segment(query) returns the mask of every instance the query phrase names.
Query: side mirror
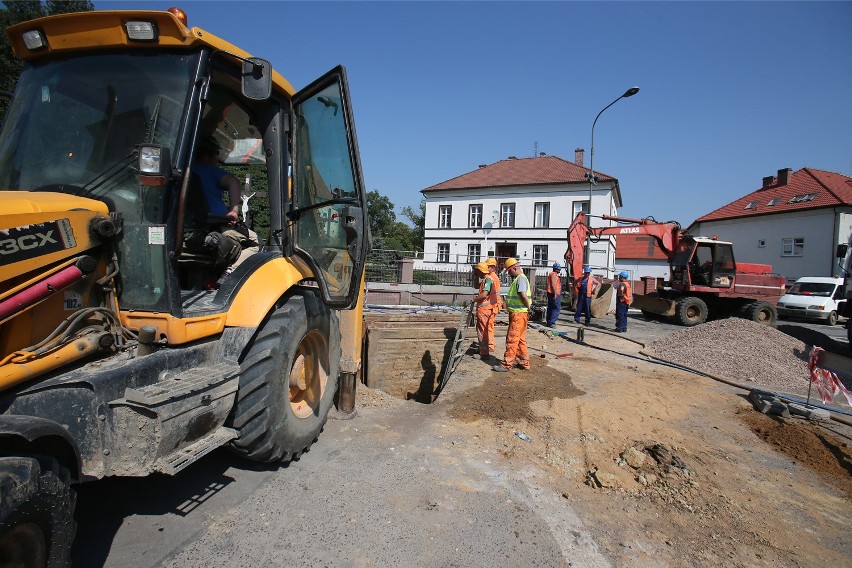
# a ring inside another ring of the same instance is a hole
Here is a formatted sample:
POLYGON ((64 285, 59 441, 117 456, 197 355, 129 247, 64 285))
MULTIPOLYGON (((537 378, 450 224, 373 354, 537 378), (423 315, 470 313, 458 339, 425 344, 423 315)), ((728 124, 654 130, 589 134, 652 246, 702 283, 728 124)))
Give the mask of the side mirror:
POLYGON ((848 250, 848 244, 838 244, 837 246, 836 253, 836 258, 841 259, 845 258, 848 250))
POLYGON ((272 80, 272 68, 270 63, 264 59, 256 58, 250 58, 243 61, 242 80, 242 94, 246 97, 252 100, 263 100, 267 99, 271 96, 272 80))

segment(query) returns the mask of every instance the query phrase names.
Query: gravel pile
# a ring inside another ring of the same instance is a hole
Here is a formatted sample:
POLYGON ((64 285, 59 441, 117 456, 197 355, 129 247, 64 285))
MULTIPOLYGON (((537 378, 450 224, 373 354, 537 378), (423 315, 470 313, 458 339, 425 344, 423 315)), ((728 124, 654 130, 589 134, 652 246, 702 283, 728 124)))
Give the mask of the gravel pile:
POLYGON ((810 346, 772 327, 758 324, 741 318, 731 318, 710 322, 675 332, 650 344, 647 349, 651 353, 669 361, 712 374, 769 389, 792 391, 807 387, 809 378, 806 361, 810 346))

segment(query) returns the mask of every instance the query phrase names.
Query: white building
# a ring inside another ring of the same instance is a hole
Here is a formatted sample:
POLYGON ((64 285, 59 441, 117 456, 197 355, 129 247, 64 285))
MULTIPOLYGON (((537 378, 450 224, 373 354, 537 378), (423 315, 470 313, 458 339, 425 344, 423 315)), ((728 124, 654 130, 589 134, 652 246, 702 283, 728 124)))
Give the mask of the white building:
MULTIPOLYGON (((591 193, 591 215, 615 215, 622 202, 618 179, 595 171, 598 181, 591 190, 583 160, 584 150, 576 149, 574 162, 542 154, 532 158, 508 158, 423 189, 426 205, 424 259, 421 264, 434 268, 438 265, 454 265, 467 267, 492 255, 501 260, 516 256, 523 266, 550 266, 554 262, 565 264, 564 255, 567 248, 567 230, 575 215, 582 210, 588 213, 591 193)), ((614 240, 603 240, 591 246, 590 262, 596 274, 612 276, 610 268, 614 266, 614 240)), ((611 225, 593 217, 591 226, 611 225)))
POLYGON ((689 227, 688 232, 694 235, 717 235, 719 239, 733 242, 735 259, 739 262, 770 264, 774 271, 786 277, 789 282, 804 276, 831 276, 842 274, 835 257, 837 244, 846 243, 852 231, 852 178, 842 174, 806 168, 793 172, 790 168, 777 170, 777 176, 765 176, 761 188, 699 218, 689 227))

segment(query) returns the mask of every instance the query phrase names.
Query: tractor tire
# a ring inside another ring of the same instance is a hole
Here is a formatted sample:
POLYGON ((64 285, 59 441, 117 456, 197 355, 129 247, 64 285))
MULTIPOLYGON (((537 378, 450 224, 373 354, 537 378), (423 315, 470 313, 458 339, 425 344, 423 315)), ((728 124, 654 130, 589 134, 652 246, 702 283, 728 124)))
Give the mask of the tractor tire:
POLYGON ((288 299, 284 305, 273 312, 259 331, 242 363, 237 399, 228 424, 240 433, 230 446, 236 453, 253 461, 266 462, 287 462, 298 459, 317 439, 325 424, 337 390, 341 352, 338 315, 325 305, 315 292, 306 291, 288 299))
POLYGON ((829 314, 827 319, 826 320, 826 324, 829 326, 835 326, 838 320, 838 316, 836 311, 831 311, 829 314))
POLYGON ((757 301, 746 305, 744 309, 745 319, 764 325, 774 326, 778 319, 778 315, 775 306, 767 302, 757 301))
POLYGON ((76 527, 73 516, 77 496, 71 486, 70 471, 50 456, 0 456, 0 564, 12 566, 57 568, 70 566, 70 554, 76 527))
POLYGON ((689 327, 701 324, 707 320, 708 314, 708 309, 706 303, 698 297, 685 297, 678 300, 676 306, 676 319, 681 325, 689 327))

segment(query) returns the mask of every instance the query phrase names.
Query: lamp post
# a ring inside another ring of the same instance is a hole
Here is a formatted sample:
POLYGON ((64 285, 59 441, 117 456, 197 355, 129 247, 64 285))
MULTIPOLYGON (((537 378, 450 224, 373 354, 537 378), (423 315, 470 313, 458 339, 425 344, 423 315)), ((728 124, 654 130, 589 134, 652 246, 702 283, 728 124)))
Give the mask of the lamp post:
MULTIPOLYGON (((593 187, 597 184, 597 177, 594 172, 593 166, 594 152, 594 131, 596 123, 601 114, 621 99, 631 97, 640 91, 639 87, 635 86, 630 88, 623 94, 610 103, 599 112, 593 122, 591 133, 590 164, 589 172, 584 175, 589 181, 589 219, 587 219, 587 226, 590 226, 590 219, 592 212, 591 204, 592 204, 593 187)), ((590 253, 591 237, 588 238, 586 246, 585 262, 590 264, 590 253)))

